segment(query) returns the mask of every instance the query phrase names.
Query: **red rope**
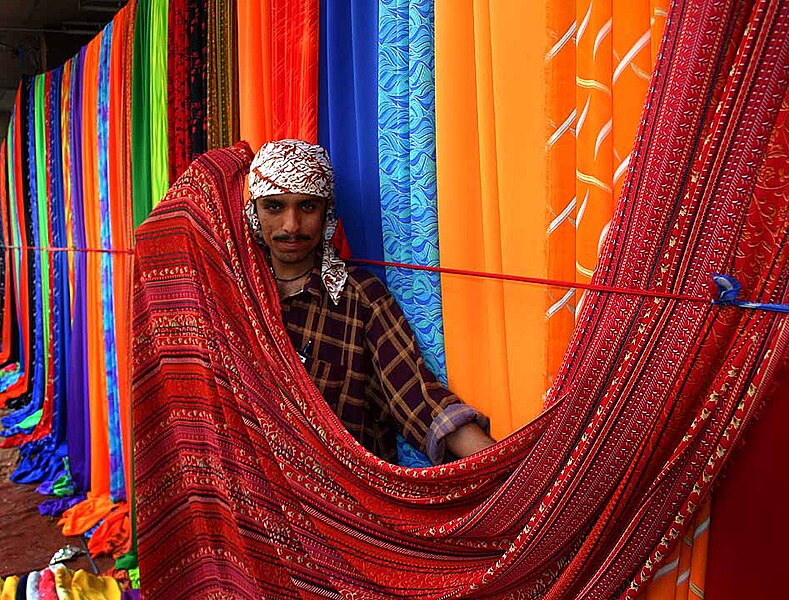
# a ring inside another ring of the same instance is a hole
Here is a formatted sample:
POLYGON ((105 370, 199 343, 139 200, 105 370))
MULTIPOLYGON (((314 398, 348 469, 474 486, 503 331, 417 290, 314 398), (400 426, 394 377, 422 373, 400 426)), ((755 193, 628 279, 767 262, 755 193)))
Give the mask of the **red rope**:
MULTIPOLYGON (((708 304, 712 302, 712 298, 706 298, 684 294, 677 294, 655 290, 646 290, 608 286, 596 284, 564 281, 533 277, 495 273, 443 267, 437 267, 354 258, 349 258, 349 262, 364 264, 408 269, 499 280, 529 283, 556 287, 580 289, 638 296, 669 299, 708 304)), ((111 249, 64 247, 0 246, 0 248, 15 250, 29 250, 53 252, 71 252, 125 254, 134 254, 134 249, 111 249)))
POLYGON ((710 304, 713 299, 683 294, 677 294, 652 290, 645 290, 608 286, 588 283, 572 282, 524 276, 502 274, 442 267, 436 267, 379 261, 364 259, 350 258, 349 262, 372 265, 401 268, 424 271, 510 281, 538 284, 556 287, 573 288, 639 296, 671 299, 692 302, 710 304))
POLYGON ((134 249, 114 249, 92 248, 64 247, 46 247, 24 246, 0 246, 1 249, 14 250, 29 250, 51 252, 71 252, 94 253, 125 254, 134 254, 134 249))

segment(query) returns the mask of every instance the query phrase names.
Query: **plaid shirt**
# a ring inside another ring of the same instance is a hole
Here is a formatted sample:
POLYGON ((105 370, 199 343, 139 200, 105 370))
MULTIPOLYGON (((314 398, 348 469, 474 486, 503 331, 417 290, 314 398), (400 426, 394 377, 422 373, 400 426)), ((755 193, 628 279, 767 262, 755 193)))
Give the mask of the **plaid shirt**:
POLYGON ((412 332, 400 308, 380 280, 363 269, 348 268, 348 281, 337 305, 332 302, 320 279, 320 268, 315 267, 301 292, 281 299, 282 317, 291 340, 305 362, 305 367, 328 403, 345 426, 362 445, 378 456, 392 462, 396 460, 396 431, 436 463, 441 462, 445 453, 444 437, 465 423, 476 422, 486 429, 489 420, 474 408, 462 403, 458 397, 440 384, 425 365, 412 332))

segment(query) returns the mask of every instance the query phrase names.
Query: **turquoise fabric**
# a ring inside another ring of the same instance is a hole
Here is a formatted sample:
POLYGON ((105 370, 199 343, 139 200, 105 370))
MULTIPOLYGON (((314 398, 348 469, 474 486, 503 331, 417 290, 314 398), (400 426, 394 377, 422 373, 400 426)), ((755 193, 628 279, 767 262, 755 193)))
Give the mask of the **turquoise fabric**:
MULTIPOLYGON (((381 0, 379 7, 379 52, 378 56, 379 94, 378 98, 380 187, 384 256, 386 261, 439 267, 435 145, 434 43, 433 4, 431 0, 381 0)), ((440 276, 435 273, 394 268, 387 268, 387 284, 413 329, 427 365, 442 382, 446 384, 446 366, 441 305, 440 276)))

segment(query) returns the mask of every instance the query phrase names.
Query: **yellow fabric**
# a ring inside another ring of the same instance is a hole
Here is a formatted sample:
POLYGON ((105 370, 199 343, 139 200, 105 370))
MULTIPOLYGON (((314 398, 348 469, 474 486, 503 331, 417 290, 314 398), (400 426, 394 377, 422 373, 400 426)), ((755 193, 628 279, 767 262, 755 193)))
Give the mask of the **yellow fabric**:
POLYGON ((19 580, 19 576, 10 576, 3 581, 2 582, 2 592, 0 592, 0 600, 15 600, 17 588, 19 580))
POLYGON ((59 600, 120 600, 121 594, 119 585, 112 577, 92 575, 83 570, 73 571, 61 566, 55 570, 55 586, 59 600))

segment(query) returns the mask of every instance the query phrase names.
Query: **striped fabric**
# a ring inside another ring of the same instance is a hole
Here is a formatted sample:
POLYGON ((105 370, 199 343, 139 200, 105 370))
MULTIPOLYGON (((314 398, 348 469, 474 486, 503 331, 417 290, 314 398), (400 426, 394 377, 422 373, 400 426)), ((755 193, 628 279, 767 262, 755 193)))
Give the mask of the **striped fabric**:
MULTIPOLYGON (((595 293, 585 303, 567 356, 540 418, 477 456, 425 470, 396 467, 365 454, 324 406, 293 348, 285 344, 274 283, 242 220, 242 182, 252 154, 248 146, 204 154, 138 231, 135 307, 135 403, 142 585, 148 597, 185 598, 199 595, 294 598, 302 596, 509 598, 514 594, 560 598, 634 598, 681 540, 726 459, 743 435, 789 346, 789 322, 777 314, 724 308, 708 304, 595 293)), ((763 0, 745 9, 739 0, 699 2, 676 3, 667 22, 666 39, 672 50, 659 59, 624 186, 601 256, 596 283, 704 295, 709 269, 746 277, 753 301, 776 301, 789 295, 789 224, 783 197, 752 195, 775 122, 789 118, 779 110, 789 87, 789 6, 763 0)))

